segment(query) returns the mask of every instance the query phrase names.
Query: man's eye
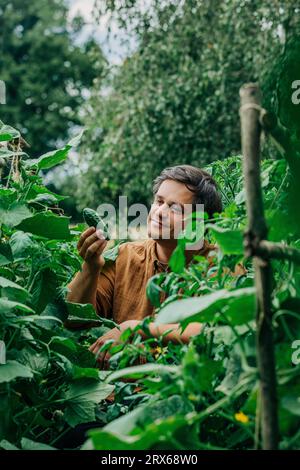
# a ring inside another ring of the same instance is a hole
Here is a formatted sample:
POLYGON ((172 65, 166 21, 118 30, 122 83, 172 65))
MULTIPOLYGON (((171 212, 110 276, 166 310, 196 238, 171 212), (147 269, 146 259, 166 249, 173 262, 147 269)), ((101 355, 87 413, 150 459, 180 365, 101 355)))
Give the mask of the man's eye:
POLYGON ((163 204, 163 201, 159 199, 157 199, 156 198, 155 203, 159 205, 163 204))
POLYGON ((176 204, 173 204, 171 207, 172 212, 179 214, 182 213, 182 209, 180 205, 176 204))

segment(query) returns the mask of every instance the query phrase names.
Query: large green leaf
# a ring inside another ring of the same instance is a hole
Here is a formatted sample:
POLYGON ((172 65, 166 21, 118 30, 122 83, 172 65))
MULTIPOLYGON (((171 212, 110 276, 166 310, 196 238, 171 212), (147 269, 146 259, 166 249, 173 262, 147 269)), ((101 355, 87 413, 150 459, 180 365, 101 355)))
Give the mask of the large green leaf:
POLYGON ((8 125, 5 125, 1 120, 0 122, 0 142, 13 140, 14 139, 20 137, 20 132, 12 127, 8 125))
POLYGON ((36 159, 30 159, 25 161, 24 163, 25 167, 30 168, 37 167, 39 170, 44 169, 48 169, 64 161, 66 158, 71 147, 69 146, 65 146, 64 148, 52 151, 49 152, 36 159))
POLYGON ((32 239, 32 235, 24 232, 22 231, 15 231, 12 235, 9 242, 14 259, 20 259, 25 258, 29 255, 30 251, 30 249, 37 245, 37 243, 32 239))
POLYGON ((69 386, 66 396, 67 405, 66 407, 64 417, 68 424, 73 427, 81 423, 93 421, 95 420, 95 405, 106 399, 111 394, 114 389, 112 385, 96 382, 93 380, 79 380, 69 386))
POLYGON ((281 403, 282 407, 287 410, 292 414, 297 415, 295 416, 300 416, 300 395, 287 395, 282 398, 281 403))
POLYGON ((20 450, 19 448, 12 444, 8 441, 4 439, 0 441, 0 448, 6 450, 20 450))
POLYGON ((30 347, 24 347, 18 354, 17 358, 19 362, 28 367, 30 367, 31 371, 38 373, 43 373, 47 368, 49 361, 48 355, 44 352, 38 352, 30 347))
POLYGON ((184 250, 185 252, 185 244, 181 243, 179 243, 176 247, 171 256, 169 260, 168 264, 172 271, 178 274, 182 273, 185 267, 186 260, 184 250))
POLYGON ((21 444, 22 450, 58 450, 53 447, 46 444, 34 441, 23 437, 21 440, 21 444))
POLYGON ((69 198, 69 196, 65 196, 54 193, 44 186, 37 184, 33 184, 30 188, 26 196, 26 200, 31 200, 35 198, 36 196, 41 195, 50 195, 54 197, 58 201, 60 201, 69 198))
POLYGON ((0 315, 5 315, 12 313, 15 309, 23 311, 27 313, 34 313, 34 311, 29 307, 28 306, 16 301, 12 301, 4 298, 0 298, 0 315))
POLYGON ((150 301, 155 307, 159 307, 160 305, 160 300, 161 294, 163 290, 162 289, 157 283, 161 278, 162 280, 162 273, 160 273, 153 276, 149 279, 147 284, 146 287, 146 294, 150 301))
POLYGON ((220 371, 222 362, 208 358, 203 355, 201 356, 197 353, 193 344, 190 344, 189 348, 183 358, 181 368, 182 376, 185 382, 185 386, 189 393, 196 395, 200 392, 212 392, 213 388, 214 380, 219 372, 220 371))
POLYGON ((76 318, 80 319, 99 320, 99 316, 96 313, 94 308, 92 304, 84 304, 72 302, 66 302, 67 309, 70 316, 76 318))
POLYGON ((152 364, 148 363, 150 364, 141 365, 130 367, 124 368, 111 373, 106 379, 106 382, 112 382, 121 378, 125 376, 129 376, 135 378, 140 378, 146 375, 155 374, 159 374, 165 372, 177 372, 177 366, 170 366, 159 364, 152 364))
POLYGON ((56 150, 48 152, 40 157, 36 159, 25 160, 24 164, 25 166, 30 168, 37 167, 39 170, 44 169, 49 169, 65 160, 71 148, 78 145, 82 136, 83 130, 79 135, 70 140, 70 141, 66 146, 61 149, 56 150))
POLYGON ((6 364, 0 365, 0 383, 9 382, 17 378, 32 378, 33 376, 31 369, 13 360, 9 360, 6 364))
POLYGON ((29 295, 28 291, 22 287, 15 283, 5 278, 0 276, 0 284, 1 296, 9 298, 11 300, 16 300, 21 302, 25 302, 28 299, 29 295))
POLYGON ((69 227, 69 218, 64 216, 58 216, 49 211, 50 212, 41 212, 36 214, 31 217, 26 218, 17 226, 18 230, 23 230, 23 231, 32 233, 39 236, 51 239, 68 240, 71 238, 69 227))
POLYGON ((255 310, 255 288, 244 288, 232 291, 228 291, 224 289, 198 297, 178 300, 170 303, 161 309, 155 321, 158 324, 176 323, 180 322, 185 326, 191 322, 207 322, 216 321, 224 318, 221 313, 234 325, 242 324, 253 319, 255 310))
POLYGON ((6 225, 10 227, 14 227, 21 223, 25 219, 31 216, 31 211, 23 203, 15 201, 10 204, 8 200, 4 200, 0 199, 0 221, 6 225))
POLYGON ((96 404, 107 398, 111 394, 114 389, 114 386, 103 382, 97 382, 96 384, 94 380, 80 380, 75 382, 70 385, 66 394, 66 401, 78 401, 78 402, 86 400, 94 402, 96 404))
MULTIPOLYGON (((123 435, 116 432, 110 432, 107 425, 101 430, 93 430, 89 432, 90 439, 86 444, 83 449, 93 448, 97 450, 142 450, 155 448, 156 443, 162 448, 168 449, 174 433, 181 428, 183 433, 186 433, 190 431, 189 416, 174 415, 163 419, 157 420, 153 423, 149 424, 142 430, 131 435, 123 435), (167 447, 162 447, 163 443, 167 447)), ((195 442, 195 449, 197 445, 195 442)))
POLYGON ((0 266, 3 266, 8 264, 13 261, 13 254, 10 246, 9 243, 0 241, 0 266))
POLYGON ((207 228, 209 228, 214 234, 216 240, 221 249, 224 254, 232 254, 241 255, 244 253, 243 242, 243 235, 241 230, 236 230, 224 229, 213 224, 207 224, 207 228))
POLYGON ((49 268, 45 268, 38 273, 31 288, 32 304, 37 313, 41 313, 45 308, 48 303, 52 300, 55 295, 58 284, 58 280, 57 276, 55 272, 49 268))

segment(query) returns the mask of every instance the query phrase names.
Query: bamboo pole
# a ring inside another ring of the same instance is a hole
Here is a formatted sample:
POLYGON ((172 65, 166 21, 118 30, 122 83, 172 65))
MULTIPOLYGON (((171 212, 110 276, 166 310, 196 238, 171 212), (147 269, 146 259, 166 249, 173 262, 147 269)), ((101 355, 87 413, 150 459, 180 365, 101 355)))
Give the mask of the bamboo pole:
POLYGON ((250 246, 247 246, 247 242, 245 242, 245 253, 247 257, 254 256, 258 256, 264 259, 273 259, 290 261, 296 264, 300 265, 300 250, 285 244, 272 242, 265 240, 261 240, 257 246, 253 246, 253 241, 250 246))
MULTIPOLYGON (((271 295, 273 283, 273 278, 270 260, 254 255, 253 262, 255 273, 255 282, 257 301, 256 326, 256 350, 260 387, 261 411, 262 448, 266 450, 277 449, 279 436, 278 423, 275 362, 272 329, 272 316, 271 295)), ((248 228, 245 234, 245 244, 249 247, 253 244, 257 247, 261 240, 267 239, 267 228, 264 216, 263 199, 260 178, 260 140, 261 128, 259 120, 261 110, 260 103, 260 94, 258 85, 249 83, 243 86, 240 90, 241 106, 240 111, 244 181, 246 196, 246 205, 248 220, 248 228)))

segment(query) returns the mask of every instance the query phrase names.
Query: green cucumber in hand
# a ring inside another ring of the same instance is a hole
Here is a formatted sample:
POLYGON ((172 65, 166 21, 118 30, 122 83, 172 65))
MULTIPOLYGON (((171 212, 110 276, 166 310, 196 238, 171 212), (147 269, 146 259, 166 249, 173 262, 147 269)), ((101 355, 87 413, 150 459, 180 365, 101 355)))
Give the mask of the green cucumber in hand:
POLYGON ((108 241, 110 238, 109 232, 107 226, 100 217, 95 210, 88 208, 84 208, 82 214, 83 212, 83 217, 85 221, 90 227, 94 227, 103 231, 105 237, 108 241))

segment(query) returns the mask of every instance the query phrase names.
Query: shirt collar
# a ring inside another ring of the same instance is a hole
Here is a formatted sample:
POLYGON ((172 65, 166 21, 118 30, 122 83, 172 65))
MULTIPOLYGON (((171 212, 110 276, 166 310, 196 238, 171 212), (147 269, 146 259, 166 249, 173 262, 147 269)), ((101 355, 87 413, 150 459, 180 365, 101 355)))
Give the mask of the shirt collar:
MULTIPOLYGON (((168 263, 162 263, 158 258, 156 252, 156 241, 152 238, 153 243, 151 245, 151 255, 152 261, 156 269, 158 267, 161 269, 165 271, 170 270, 168 263)), ((194 254, 200 256, 206 255, 209 250, 210 245, 208 241, 204 238, 203 246, 194 254)), ((188 266, 194 262, 193 258, 187 263, 187 267, 188 266)))

